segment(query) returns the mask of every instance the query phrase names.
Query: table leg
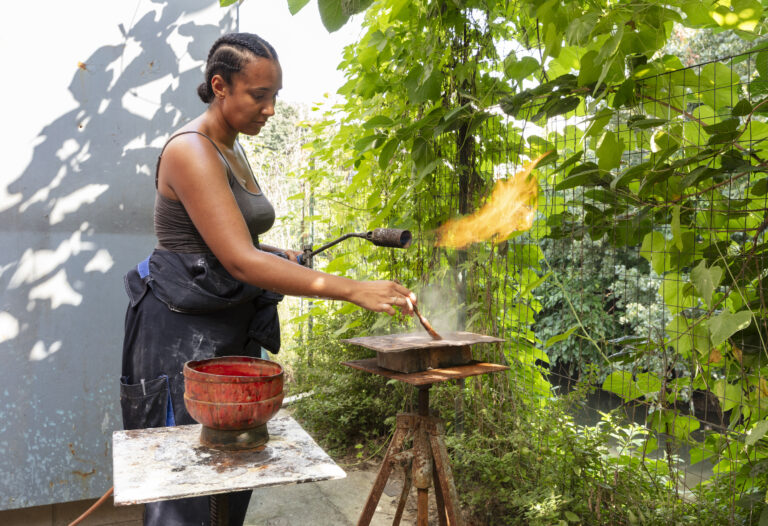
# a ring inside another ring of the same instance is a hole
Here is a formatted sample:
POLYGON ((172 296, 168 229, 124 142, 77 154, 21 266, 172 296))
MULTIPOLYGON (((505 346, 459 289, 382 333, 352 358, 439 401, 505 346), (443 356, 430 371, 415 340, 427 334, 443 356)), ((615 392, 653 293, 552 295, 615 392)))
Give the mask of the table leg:
POLYGON ((216 494, 218 495, 213 495, 209 498, 210 502, 209 507, 210 505, 211 526, 229 526, 229 498, 228 494, 216 494))

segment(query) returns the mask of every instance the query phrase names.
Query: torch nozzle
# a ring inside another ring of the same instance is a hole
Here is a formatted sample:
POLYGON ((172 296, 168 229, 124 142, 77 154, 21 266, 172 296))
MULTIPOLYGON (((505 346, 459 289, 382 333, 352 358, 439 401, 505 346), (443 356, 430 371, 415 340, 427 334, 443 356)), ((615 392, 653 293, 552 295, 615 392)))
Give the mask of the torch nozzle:
POLYGON ((406 248, 411 244, 412 238, 411 232, 407 230, 388 228, 378 228, 371 231, 367 232, 365 238, 377 246, 400 248, 406 248))

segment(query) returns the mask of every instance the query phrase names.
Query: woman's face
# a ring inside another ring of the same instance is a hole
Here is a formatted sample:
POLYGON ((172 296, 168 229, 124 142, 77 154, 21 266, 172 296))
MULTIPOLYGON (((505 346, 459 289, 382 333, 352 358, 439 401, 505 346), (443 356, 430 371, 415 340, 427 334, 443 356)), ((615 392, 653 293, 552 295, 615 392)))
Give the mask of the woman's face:
POLYGON ((274 115, 274 111, 277 93, 282 87, 282 72, 278 61, 257 57, 248 62, 240 72, 232 76, 232 84, 223 86, 224 96, 222 100, 222 112, 229 125, 239 132, 248 135, 257 135, 270 117, 274 115))

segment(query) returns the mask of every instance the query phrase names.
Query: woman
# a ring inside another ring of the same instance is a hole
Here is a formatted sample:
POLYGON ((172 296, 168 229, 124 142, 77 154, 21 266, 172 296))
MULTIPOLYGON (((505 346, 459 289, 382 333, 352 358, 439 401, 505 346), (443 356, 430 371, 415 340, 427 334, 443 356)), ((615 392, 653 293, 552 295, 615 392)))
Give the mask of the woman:
MULTIPOLYGON (((410 314, 415 297, 408 289, 391 281, 362 282, 318 272, 298 265, 296 251, 283 250, 260 243, 258 237, 271 227, 276 215, 252 174, 243 150, 237 141, 238 134, 257 135, 274 112, 276 96, 282 85, 281 70, 274 48, 254 34, 236 33, 223 36, 213 44, 208 57, 204 82, 197 91, 208 107, 204 113, 177 131, 167 142, 159 158, 156 173, 155 230, 159 241, 151 256, 126 275, 125 281, 130 303, 126 316, 121 392, 124 426, 129 429, 194 423, 184 408, 182 365, 187 361, 223 355, 259 355, 262 346, 276 353, 280 345, 275 304, 286 294, 349 301, 370 310, 394 314, 394 305, 410 314)), ((197 498, 148 504, 144 524, 171 526, 208 524, 208 498, 197 498)), ((242 524, 251 492, 240 492, 229 497, 231 524, 242 524)))

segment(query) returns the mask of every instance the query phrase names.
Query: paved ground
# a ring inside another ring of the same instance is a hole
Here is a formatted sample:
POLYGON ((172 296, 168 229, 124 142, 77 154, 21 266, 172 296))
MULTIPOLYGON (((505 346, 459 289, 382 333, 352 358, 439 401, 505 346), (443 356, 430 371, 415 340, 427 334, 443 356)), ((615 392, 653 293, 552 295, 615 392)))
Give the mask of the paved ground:
MULTIPOLYGON (((249 526, 344 526, 356 524, 378 471, 378 467, 370 466, 363 470, 344 469, 348 474, 346 479, 260 489, 254 492, 245 522, 249 526)), ((381 498, 371 526, 390 526, 392 522, 402 486, 398 480, 391 480, 381 498)), ((402 523, 406 525, 415 523, 411 500, 416 501, 413 494, 406 508, 402 523)))
MULTIPOLYGON (((246 520, 246 526, 342 526, 355 525, 375 479, 378 469, 374 464, 361 469, 345 469, 347 475, 346 479, 260 489, 254 492, 246 520)), ((92 505, 95 499, 19 510, 0 511, 0 523, 4 526, 66 526, 92 505)), ((110 499, 83 522, 81 526, 141 526, 142 506, 113 507, 110 499)), ((400 482, 392 478, 385 490, 370 526, 391 526, 401 488, 400 482)), ((413 504, 416 495, 412 493, 401 524, 406 525, 415 524, 413 504)))

